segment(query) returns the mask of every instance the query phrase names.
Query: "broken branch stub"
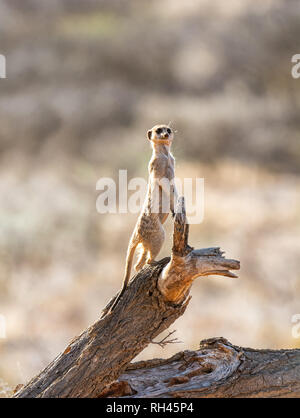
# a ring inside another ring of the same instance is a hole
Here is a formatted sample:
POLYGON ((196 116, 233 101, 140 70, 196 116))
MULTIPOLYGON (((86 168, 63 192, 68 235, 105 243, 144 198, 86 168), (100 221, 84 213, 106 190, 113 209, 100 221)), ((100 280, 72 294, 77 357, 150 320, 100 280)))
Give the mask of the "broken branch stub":
POLYGON ((194 249, 188 245, 188 226, 186 216, 184 197, 178 198, 178 205, 176 211, 174 226, 172 255, 170 261, 165 267, 160 275, 158 282, 159 289, 167 301, 175 303, 180 303, 185 299, 193 281, 198 277, 212 275, 220 275, 235 278, 237 276, 229 270, 237 270, 241 267, 239 261, 225 258, 219 248, 209 248, 198 250, 194 249))
POLYGON ((187 221, 186 218, 185 201, 183 196, 178 199, 174 224, 173 243, 172 254, 174 255, 183 256, 189 253, 193 249, 188 245, 189 225, 187 221))

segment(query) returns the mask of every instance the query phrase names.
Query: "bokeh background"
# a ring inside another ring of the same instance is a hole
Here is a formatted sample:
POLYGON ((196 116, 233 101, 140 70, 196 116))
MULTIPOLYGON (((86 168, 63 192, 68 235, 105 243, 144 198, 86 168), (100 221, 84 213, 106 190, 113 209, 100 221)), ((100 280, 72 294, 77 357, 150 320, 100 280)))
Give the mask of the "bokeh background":
MULTIPOLYGON (((182 343, 170 345, 164 349, 151 344, 138 358, 166 357, 182 349, 196 349, 201 339, 221 335, 235 344, 262 348, 299 347, 300 340, 292 337, 292 316, 300 312, 300 115, 300 81, 291 77, 291 57, 300 52, 300 3, 296 0, 226 0, 138 0, 134 1, 116 0, 2 0, 0 4, 0 53, 7 57, 7 79, 0 81, 0 314, 6 318, 6 338, 0 339, 0 396, 8 396, 10 388, 31 378, 59 353, 72 338, 97 319, 101 310, 121 285, 127 244, 137 216, 130 214, 100 215, 96 210, 96 182, 101 177, 118 178, 118 169, 127 169, 129 177, 147 177, 147 163, 152 153, 145 132, 155 124, 171 122, 177 133, 173 148, 177 161, 177 177, 205 177, 205 211, 203 224, 191 226, 190 243, 196 247, 221 246, 227 256, 241 260, 240 279, 213 277, 198 279, 192 290, 192 300, 184 316, 171 328, 182 343)), ((171 242, 169 237, 161 253, 162 257, 170 253, 171 242)), ((172 224, 168 219, 167 230, 171 236, 172 224)))

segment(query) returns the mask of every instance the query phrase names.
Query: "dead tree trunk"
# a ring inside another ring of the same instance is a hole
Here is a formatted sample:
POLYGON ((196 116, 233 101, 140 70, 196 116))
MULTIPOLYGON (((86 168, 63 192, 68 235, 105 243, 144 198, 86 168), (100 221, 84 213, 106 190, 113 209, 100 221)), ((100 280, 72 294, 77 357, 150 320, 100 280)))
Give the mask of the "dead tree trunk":
POLYGON ((130 364, 126 370, 115 383, 106 388, 101 397, 117 397, 124 396, 132 398, 142 397, 161 398, 168 397, 172 398, 235 397, 300 397, 300 349, 288 350, 257 350, 235 346, 223 338, 214 338, 200 342, 200 350, 180 352, 168 359, 157 359, 130 364))
MULTIPOLYGON (((171 259, 167 258, 142 270, 131 281, 124 295, 112 313, 99 320, 71 342, 69 346, 49 365, 42 372, 16 393, 14 397, 98 397, 106 387, 117 379, 128 366, 132 359, 138 355, 154 338, 169 327, 177 318, 183 314, 190 300, 188 296, 190 287, 195 278, 212 274, 217 274, 232 277, 237 277, 229 271, 239 268, 239 262, 235 260, 228 260, 224 258, 219 248, 211 248, 199 250, 194 250, 188 246, 188 227, 186 220, 183 198, 180 198, 174 225, 174 242, 171 259)), ((106 308, 107 311, 114 301, 113 298, 106 308)))

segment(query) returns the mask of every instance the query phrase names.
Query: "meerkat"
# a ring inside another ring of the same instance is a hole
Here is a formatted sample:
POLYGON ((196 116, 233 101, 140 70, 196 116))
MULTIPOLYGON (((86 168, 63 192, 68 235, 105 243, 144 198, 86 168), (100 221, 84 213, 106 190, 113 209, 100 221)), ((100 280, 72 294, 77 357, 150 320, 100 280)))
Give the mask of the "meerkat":
POLYGON ((136 272, 140 271, 146 263, 150 264, 154 262, 161 249, 165 239, 165 232, 163 226, 171 210, 173 217, 175 213, 175 207, 177 200, 177 191, 174 183, 175 167, 175 160, 170 150, 175 135, 169 125, 156 125, 147 132, 147 136, 152 146, 153 152, 148 167, 149 176, 147 193, 143 208, 140 214, 129 242, 127 253, 126 262, 125 273, 123 281, 123 286, 120 293, 109 310, 110 313, 118 303, 125 291, 129 281, 135 251, 139 246, 141 251, 135 267, 136 272))

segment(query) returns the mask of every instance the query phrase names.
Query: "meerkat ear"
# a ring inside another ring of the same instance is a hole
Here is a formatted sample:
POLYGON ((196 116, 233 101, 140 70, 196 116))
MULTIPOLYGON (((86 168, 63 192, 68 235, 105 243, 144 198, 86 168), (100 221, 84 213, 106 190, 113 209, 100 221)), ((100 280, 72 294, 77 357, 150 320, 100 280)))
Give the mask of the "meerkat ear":
POLYGON ((147 135, 149 140, 151 140, 152 134, 152 130, 148 130, 147 135))

